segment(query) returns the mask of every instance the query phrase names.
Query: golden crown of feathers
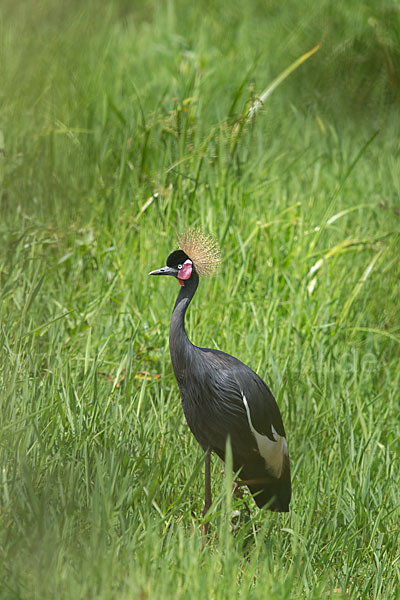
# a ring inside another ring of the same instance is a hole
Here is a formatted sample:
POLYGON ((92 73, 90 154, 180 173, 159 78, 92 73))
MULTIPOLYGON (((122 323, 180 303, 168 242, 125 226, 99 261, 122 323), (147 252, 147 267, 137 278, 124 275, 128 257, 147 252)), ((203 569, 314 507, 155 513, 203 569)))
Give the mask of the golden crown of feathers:
POLYGON ((203 233, 199 228, 189 230, 184 233, 177 236, 179 247, 192 261, 199 276, 208 276, 215 272, 221 262, 220 250, 217 241, 212 235, 203 233))

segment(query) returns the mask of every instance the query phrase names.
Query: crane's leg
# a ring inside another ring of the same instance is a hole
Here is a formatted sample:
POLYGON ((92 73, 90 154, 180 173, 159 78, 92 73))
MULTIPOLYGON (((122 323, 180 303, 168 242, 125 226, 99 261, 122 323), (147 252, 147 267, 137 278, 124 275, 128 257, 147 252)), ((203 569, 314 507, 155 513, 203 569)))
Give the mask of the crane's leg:
MULTIPOLYGON (((211 452, 209 448, 205 455, 205 501, 203 511, 203 517, 205 516, 210 507, 212 503, 211 478, 211 452)), ((209 527, 209 522, 203 524, 202 531, 203 536, 207 535, 209 527)))
MULTIPOLYGON (((235 480, 233 483, 232 495, 235 495, 242 499, 243 499, 243 495, 240 488, 244 486, 255 484, 269 483, 271 480, 267 478, 261 479, 252 479, 240 481, 235 480)), ((248 502, 244 502, 245 509, 250 516, 251 512, 247 503, 248 502)))
MULTIPOLYGON (((232 488, 232 496, 235 496, 243 500, 243 493, 241 490, 242 485, 240 484, 243 483, 236 480, 234 480, 232 488)), ((250 516, 251 512, 248 505, 246 501, 243 502, 243 503, 247 513, 250 516)))
POLYGON ((269 478, 259 478, 255 479, 251 479, 238 481, 236 479, 233 483, 233 493, 235 493, 238 488, 245 486, 256 484, 262 484, 271 483, 273 479, 269 478))

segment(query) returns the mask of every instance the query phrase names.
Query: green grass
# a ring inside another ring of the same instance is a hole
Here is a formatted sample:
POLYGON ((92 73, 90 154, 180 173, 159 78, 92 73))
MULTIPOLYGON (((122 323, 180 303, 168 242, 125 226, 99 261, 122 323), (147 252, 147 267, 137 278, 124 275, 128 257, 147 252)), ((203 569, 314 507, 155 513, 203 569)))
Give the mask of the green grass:
POLYGON ((240 598, 244 599, 397 598, 400 590, 399 519, 400 379, 399 238, 399 89, 400 21, 395 2, 348 4, 280 2, 214 3, 157 2, 61 3, 54 0, 19 3, 4 0, 0 13, 0 183, 1 366, 0 449, 0 599, 240 598), (147 272, 162 265, 175 244, 175 233, 195 225, 214 233, 222 246, 223 264, 218 276, 203 281, 186 318, 190 337, 197 345, 221 348, 246 362, 268 382, 279 402, 288 434, 293 472, 293 498, 289 515, 260 512, 251 500, 252 516, 233 525, 229 516, 242 502, 229 496, 230 474, 223 478, 214 459, 210 540, 203 549, 200 532, 203 495, 202 453, 185 424, 168 352, 168 323, 178 286, 174 282, 147 278, 147 272), (296 59, 322 41, 322 48, 276 89, 252 123, 242 126, 250 102, 296 59))

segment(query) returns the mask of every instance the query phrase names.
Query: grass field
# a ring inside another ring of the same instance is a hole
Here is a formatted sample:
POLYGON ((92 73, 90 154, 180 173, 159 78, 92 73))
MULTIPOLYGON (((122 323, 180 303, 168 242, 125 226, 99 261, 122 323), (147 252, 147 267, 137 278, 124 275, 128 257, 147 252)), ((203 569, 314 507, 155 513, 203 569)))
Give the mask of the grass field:
POLYGON ((0 501, 0 599, 159 599, 392 599, 400 597, 399 473, 400 433, 399 381, 400 305, 400 176, 398 103, 400 98, 400 14, 396 1, 354 3, 251 1, 244 3, 167 1, 59 2, 52 0, 19 3, 3 0, 0 10, 0 237, 1 312, 0 501), (184 421, 168 351, 168 322, 178 288, 174 281, 147 278, 176 246, 176 232, 195 226, 216 234, 224 259, 219 275, 203 281, 187 316, 188 333, 194 344, 224 349, 247 363, 267 381, 279 402, 287 431, 293 471, 293 500, 288 515, 259 511, 251 499, 252 516, 233 523, 230 514, 242 504, 230 495, 231 478, 214 459, 210 539, 202 548, 203 456, 184 421), (273 92, 250 124, 244 118, 251 102, 289 65, 320 42, 322 47, 273 92))

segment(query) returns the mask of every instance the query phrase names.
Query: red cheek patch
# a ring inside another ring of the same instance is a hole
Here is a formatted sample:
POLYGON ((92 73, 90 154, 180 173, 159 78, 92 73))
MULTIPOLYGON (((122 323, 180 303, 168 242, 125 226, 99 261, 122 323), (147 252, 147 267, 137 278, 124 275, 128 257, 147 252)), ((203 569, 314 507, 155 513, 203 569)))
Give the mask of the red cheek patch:
POLYGON ((183 265, 181 270, 179 272, 178 278, 177 278, 180 285, 184 287, 184 280, 185 280, 189 279, 192 273, 192 262, 188 259, 183 265))

